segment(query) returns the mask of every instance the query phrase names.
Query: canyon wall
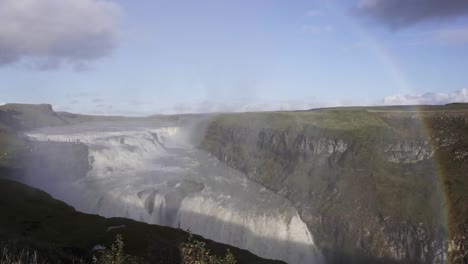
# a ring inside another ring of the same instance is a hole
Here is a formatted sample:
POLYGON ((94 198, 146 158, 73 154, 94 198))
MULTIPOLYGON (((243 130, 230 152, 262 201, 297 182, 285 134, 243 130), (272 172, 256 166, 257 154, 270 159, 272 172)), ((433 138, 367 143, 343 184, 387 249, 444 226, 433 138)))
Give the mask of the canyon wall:
POLYGON ((467 263, 467 252, 468 182, 466 174, 468 150, 468 142, 465 135, 468 130, 468 115, 459 111, 446 112, 436 111, 426 113, 405 111, 329 110, 321 111, 286 113, 249 113, 220 115, 213 119, 200 146, 231 166, 244 172, 249 178, 290 199, 300 211, 301 216, 330 263, 467 263))

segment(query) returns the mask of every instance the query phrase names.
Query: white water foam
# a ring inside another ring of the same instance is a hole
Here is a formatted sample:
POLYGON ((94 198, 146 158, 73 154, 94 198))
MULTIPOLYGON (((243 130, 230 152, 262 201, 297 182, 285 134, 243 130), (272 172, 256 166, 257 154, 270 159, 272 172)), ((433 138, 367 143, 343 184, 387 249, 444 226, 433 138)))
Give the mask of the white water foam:
POLYGON ((175 227, 190 228, 193 232, 213 240, 249 250, 262 257, 284 260, 289 263, 322 263, 322 258, 313 241, 313 237, 291 203, 282 197, 249 180, 241 173, 227 166, 208 154, 195 148, 187 139, 187 131, 183 127, 169 126, 158 126, 147 124, 84 124, 73 126, 42 129, 28 133, 29 138, 41 141, 79 141, 89 146, 89 158, 92 168, 86 176, 80 179, 68 180, 56 179, 57 183, 53 188, 45 184, 38 186, 77 208, 81 211, 111 217, 126 217, 145 222, 175 227))

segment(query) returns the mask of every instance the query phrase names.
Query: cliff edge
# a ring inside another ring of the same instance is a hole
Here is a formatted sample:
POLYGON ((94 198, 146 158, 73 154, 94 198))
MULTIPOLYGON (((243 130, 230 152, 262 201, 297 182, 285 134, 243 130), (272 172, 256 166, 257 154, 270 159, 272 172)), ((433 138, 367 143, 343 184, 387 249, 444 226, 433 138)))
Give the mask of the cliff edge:
POLYGON ((200 146, 231 166, 244 172, 252 179, 288 198, 297 206, 303 219, 313 234, 316 243, 327 256, 329 263, 467 263, 468 259, 468 144, 468 104, 458 104, 445 106, 351 108, 320 109, 311 111, 223 114, 214 117, 208 126, 205 137, 200 146))

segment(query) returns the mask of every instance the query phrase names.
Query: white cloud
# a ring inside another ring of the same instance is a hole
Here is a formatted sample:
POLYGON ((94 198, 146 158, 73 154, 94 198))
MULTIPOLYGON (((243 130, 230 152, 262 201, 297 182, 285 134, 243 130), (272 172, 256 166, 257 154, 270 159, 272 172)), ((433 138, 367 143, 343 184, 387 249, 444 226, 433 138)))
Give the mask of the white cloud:
POLYGON ((400 94, 393 95, 385 97, 381 102, 385 105, 405 105, 426 104, 431 105, 444 104, 456 102, 468 102, 468 88, 465 88, 458 91, 451 93, 428 93, 416 95, 400 94))
POLYGON ((118 35, 118 23, 121 11, 118 5, 109 1, 101 0, 0 0, 0 65, 4 65, 17 62, 23 59, 28 59, 37 64, 38 69, 46 70, 57 68, 64 62, 71 63, 77 69, 81 69, 88 62, 108 55, 115 46, 118 35))

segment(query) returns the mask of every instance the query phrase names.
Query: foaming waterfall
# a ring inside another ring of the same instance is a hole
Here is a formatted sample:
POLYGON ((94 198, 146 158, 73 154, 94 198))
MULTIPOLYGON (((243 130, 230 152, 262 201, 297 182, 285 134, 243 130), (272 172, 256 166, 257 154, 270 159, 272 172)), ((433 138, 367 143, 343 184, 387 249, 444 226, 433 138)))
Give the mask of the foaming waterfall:
POLYGON ((289 263, 322 263, 322 257, 314 245, 313 237, 293 206, 288 200, 247 179, 243 174, 227 166, 208 154, 195 148, 189 141, 187 132, 183 127, 161 126, 146 124, 108 124, 85 124, 73 126, 42 129, 28 134, 30 138, 40 141, 81 142, 88 147, 90 171, 82 177, 73 179, 56 177, 54 186, 45 184, 38 186, 74 206, 81 211, 98 214, 109 217, 126 217, 145 222, 175 227, 190 228, 193 232, 214 240, 249 250, 262 257, 284 260, 289 263))

